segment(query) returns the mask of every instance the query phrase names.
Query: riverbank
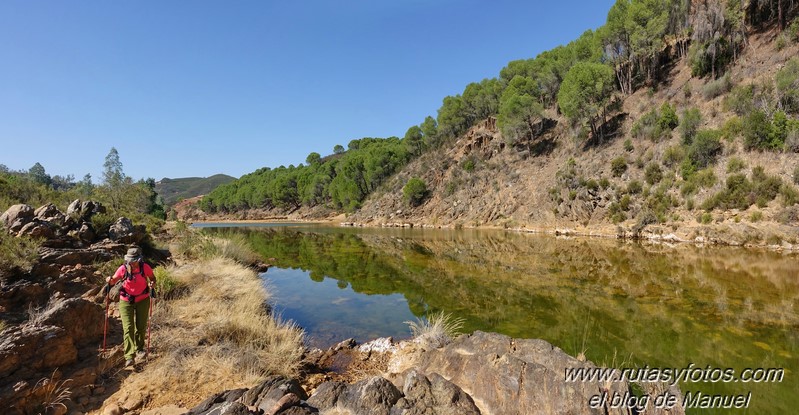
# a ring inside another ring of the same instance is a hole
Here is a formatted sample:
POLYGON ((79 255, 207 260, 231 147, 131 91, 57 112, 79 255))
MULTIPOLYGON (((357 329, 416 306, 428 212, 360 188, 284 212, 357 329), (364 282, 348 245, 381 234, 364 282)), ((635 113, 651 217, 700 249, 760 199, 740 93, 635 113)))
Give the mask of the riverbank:
POLYGON ((709 224, 685 224, 681 226, 652 224, 644 226, 635 225, 593 224, 586 226, 575 223, 544 223, 510 227, 491 224, 433 224, 423 221, 402 221, 392 222, 370 221, 358 222, 348 221, 345 213, 333 216, 317 217, 285 217, 278 219, 220 219, 197 221, 191 222, 198 225, 220 223, 232 225, 282 223, 315 223, 334 226, 355 227, 386 228, 454 229, 501 230, 524 233, 542 234, 563 237, 579 237, 621 239, 635 239, 657 243, 685 243, 700 246, 736 246, 749 248, 766 249, 783 252, 799 252, 799 227, 772 222, 750 223, 732 220, 709 224))

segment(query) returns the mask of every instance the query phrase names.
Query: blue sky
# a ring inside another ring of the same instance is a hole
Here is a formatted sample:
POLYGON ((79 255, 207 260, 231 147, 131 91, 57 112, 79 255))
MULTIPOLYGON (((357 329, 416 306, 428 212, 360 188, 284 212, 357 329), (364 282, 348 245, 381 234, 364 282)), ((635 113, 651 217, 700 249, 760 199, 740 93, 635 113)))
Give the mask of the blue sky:
POLYGON ((334 145, 363 137, 403 136, 407 128, 436 113, 444 96, 461 93, 468 83, 495 76, 511 60, 527 58, 577 38, 584 30, 602 25, 613 1, 400 0, 282 1, 52 1, 4 0, 0 5, 0 161, 11 169, 27 169, 39 161, 51 175, 75 175, 77 179, 89 172, 97 183, 108 151, 116 146, 127 175, 137 178, 188 177, 225 173, 237 177, 260 168, 303 163, 308 153, 330 154, 334 145))

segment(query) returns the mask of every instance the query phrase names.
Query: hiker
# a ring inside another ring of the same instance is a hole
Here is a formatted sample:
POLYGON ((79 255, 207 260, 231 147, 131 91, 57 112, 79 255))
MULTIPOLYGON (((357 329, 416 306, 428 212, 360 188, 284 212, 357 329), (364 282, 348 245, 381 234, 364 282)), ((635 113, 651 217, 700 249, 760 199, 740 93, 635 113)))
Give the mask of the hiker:
POLYGON ((113 286, 122 280, 122 286, 119 292, 119 310, 123 328, 125 367, 134 364, 134 357, 141 359, 146 358, 145 345, 145 335, 148 328, 148 321, 151 297, 155 294, 151 286, 155 285, 155 277, 152 269, 143 259, 140 248, 134 247, 129 249, 124 257, 124 263, 118 268, 113 276, 107 278, 107 282, 103 289, 103 293, 107 296, 113 286))

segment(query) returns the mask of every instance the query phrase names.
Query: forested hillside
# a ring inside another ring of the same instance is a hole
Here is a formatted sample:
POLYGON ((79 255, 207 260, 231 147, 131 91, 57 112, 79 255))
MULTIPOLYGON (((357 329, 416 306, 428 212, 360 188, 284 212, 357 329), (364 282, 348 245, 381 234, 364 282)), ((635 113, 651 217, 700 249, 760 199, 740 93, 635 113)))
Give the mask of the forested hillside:
POLYGON ((164 205, 171 206, 183 199, 187 199, 206 194, 221 185, 235 180, 235 178, 224 174, 218 174, 206 178, 196 177, 180 178, 174 179, 164 178, 155 183, 155 190, 163 199, 164 205))
POLYGON ((250 209, 293 209, 322 206, 354 213, 353 220, 372 223, 411 222, 439 225, 556 226, 568 225, 625 224, 636 229, 658 222, 675 228, 691 223, 774 221, 788 223, 796 220, 799 139, 799 62, 796 58, 799 39, 798 5, 789 0, 717 1, 649 0, 618 0, 611 9, 602 27, 584 32, 578 39, 530 59, 513 61, 499 71, 500 76, 467 85, 462 94, 445 98, 436 118, 429 117, 399 138, 353 140, 346 151, 340 146, 331 157, 310 154, 306 165, 264 169, 215 190, 201 202, 205 211, 229 213, 250 209))

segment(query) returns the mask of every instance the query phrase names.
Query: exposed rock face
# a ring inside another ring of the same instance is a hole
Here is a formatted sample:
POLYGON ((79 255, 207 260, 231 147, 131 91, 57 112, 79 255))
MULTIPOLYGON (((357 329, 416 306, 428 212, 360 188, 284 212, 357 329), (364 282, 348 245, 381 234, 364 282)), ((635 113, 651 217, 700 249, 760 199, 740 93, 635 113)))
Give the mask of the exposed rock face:
POLYGON ((106 208, 98 202, 90 201, 82 201, 77 199, 68 206, 66 214, 73 217, 77 216, 80 220, 88 221, 92 215, 106 212, 106 208))
MULTIPOLYGON (((445 347, 432 350, 420 350, 408 353, 398 352, 389 364, 389 370, 404 376, 408 373, 439 374, 460 387, 475 400, 483 413, 502 414, 628 414, 628 409, 592 408, 587 404, 591 397, 606 392, 623 394, 629 390, 628 383, 566 382, 564 374, 567 368, 595 367, 592 363, 579 361, 543 340, 533 339, 513 339, 502 334, 478 332, 471 335, 459 337, 445 347)), ((668 413, 675 414, 684 414, 681 408, 668 413)))
POLYGON ((75 222, 71 218, 62 212, 53 204, 48 204, 39 208, 34 211, 34 216, 41 221, 47 222, 58 227, 67 227, 73 224, 75 222))
MULTIPOLYGON (((409 342, 388 345, 377 351, 375 346, 386 342, 375 341, 357 348, 347 340, 325 352, 316 351, 327 358, 313 360, 338 361, 335 354, 363 353, 360 360, 381 353, 391 355, 385 377, 375 376, 350 384, 337 381, 327 381, 318 386, 309 398, 295 381, 275 376, 253 389, 227 391, 213 396, 188 413, 194 415, 229 414, 270 414, 274 415, 303 414, 394 415, 523 415, 576 414, 629 415, 634 414, 685 415, 681 406, 670 410, 654 409, 651 405, 642 410, 604 406, 593 408, 588 404, 591 398, 606 393, 612 397, 615 392, 622 396, 631 389, 627 382, 566 382, 565 371, 572 368, 596 368, 592 363, 580 361, 543 340, 515 339, 499 334, 479 332, 463 336, 441 347, 430 346, 423 342, 409 342)), ((679 397, 679 389, 673 388, 672 394, 679 397)))
POLYGON ((80 298, 69 298, 71 299, 56 300, 41 317, 42 324, 47 325, 51 325, 64 328, 67 336, 71 338, 76 345, 82 345, 90 341, 96 340, 102 333, 104 315, 102 309, 95 304, 87 300, 80 298))
MULTIPOLYGON (((33 373, 37 371, 50 369, 75 362, 77 358, 77 350, 72 339, 63 328, 52 326, 24 325, 11 328, 6 331, 0 340, 0 384, 6 384, 11 378, 24 378, 20 371, 33 373)), ((4 392, 0 396, 0 404, 3 400, 4 392)))
POLYGON ((108 235, 111 240, 122 243, 139 243, 145 238, 145 229, 141 226, 134 226, 131 220, 125 217, 121 217, 109 228, 108 235))
POLYGON ((33 218, 34 212, 33 208, 31 206, 23 204, 18 204, 12 206, 3 213, 0 217, 0 221, 5 227, 9 228, 13 224, 18 221, 20 223, 16 226, 23 226, 33 218))
POLYGON ((55 235, 55 231, 52 225, 47 222, 43 222, 38 220, 33 221, 29 222, 19 229, 18 234, 20 236, 27 236, 39 238, 53 238, 55 235))

